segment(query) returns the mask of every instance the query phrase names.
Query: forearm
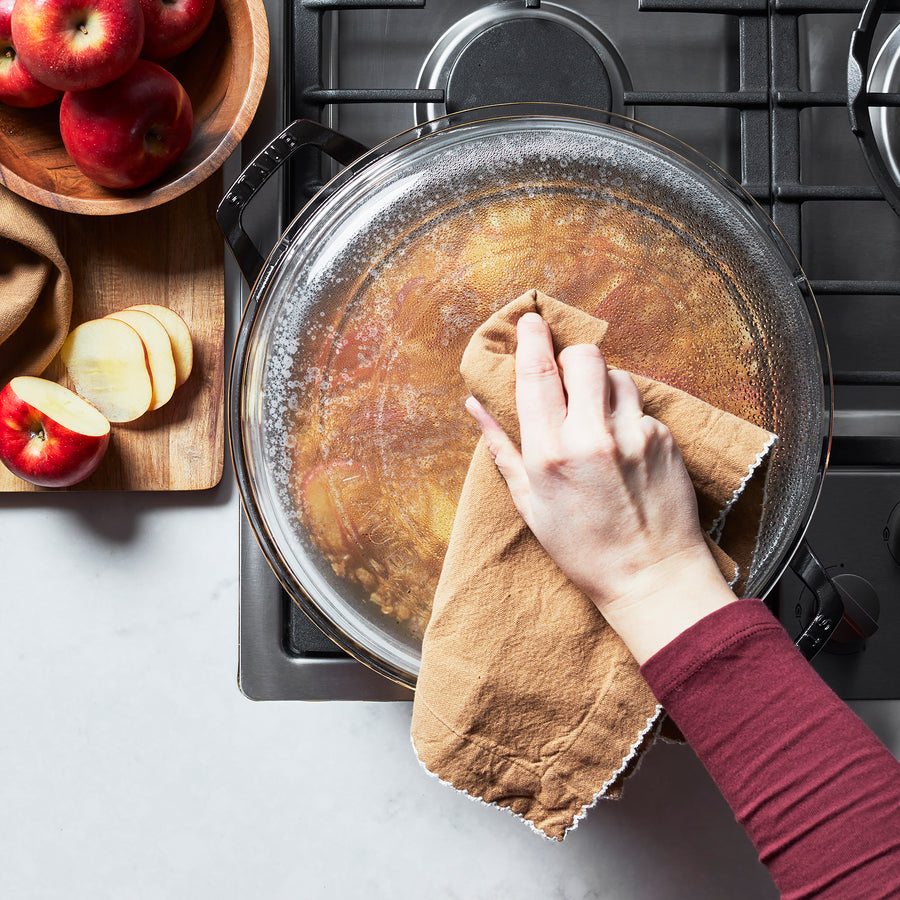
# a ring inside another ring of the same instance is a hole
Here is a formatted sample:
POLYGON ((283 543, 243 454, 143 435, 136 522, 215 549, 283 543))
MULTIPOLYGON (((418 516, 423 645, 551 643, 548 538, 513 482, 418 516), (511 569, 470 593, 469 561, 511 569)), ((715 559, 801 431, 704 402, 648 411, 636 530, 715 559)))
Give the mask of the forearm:
POLYGON ((641 668, 649 684, 711 774, 786 898, 871 898, 900 896, 900 765, 874 735, 824 683, 793 646, 781 626, 759 601, 739 601, 708 616, 666 645, 641 668))

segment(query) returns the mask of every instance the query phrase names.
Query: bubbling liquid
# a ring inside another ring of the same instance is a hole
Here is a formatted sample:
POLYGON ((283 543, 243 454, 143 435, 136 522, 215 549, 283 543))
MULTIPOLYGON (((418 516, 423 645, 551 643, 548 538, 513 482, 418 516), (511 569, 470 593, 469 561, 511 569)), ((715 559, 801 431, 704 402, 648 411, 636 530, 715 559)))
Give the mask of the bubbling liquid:
POLYGON ((610 190, 589 196, 545 184, 493 196, 438 215, 388 249, 354 289, 333 302, 333 319, 315 322, 316 337, 296 353, 285 381, 298 389, 287 394, 286 467, 288 486, 305 531, 337 575, 359 586, 372 603, 420 638, 427 623, 462 485, 479 432, 462 406, 468 393, 458 370, 462 354, 475 329, 505 303, 534 288, 610 322, 603 349, 609 364, 663 381, 765 428, 778 430, 760 383, 760 351, 753 326, 739 311, 748 307, 724 264, 711 258, 700 241, 657 211, 636 206, 610 190))

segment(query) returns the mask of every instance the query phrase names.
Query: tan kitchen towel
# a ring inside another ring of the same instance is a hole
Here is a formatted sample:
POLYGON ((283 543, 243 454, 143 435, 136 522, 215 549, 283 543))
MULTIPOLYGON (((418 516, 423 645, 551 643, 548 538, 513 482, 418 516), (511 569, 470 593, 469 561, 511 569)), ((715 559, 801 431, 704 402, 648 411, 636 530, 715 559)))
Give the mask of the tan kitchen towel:
POLYGON ((53 233, 32 205, 0 184, 0 388, 17 375, 39 375, 56 355, 68 332, 72 307, 72 278, 53 233))
MULTIPOLYGON (((544 552, 519 515, 482 439, 477 445, 463 489, 425 637, 413 711, 412 740, 422 765, 433 775, 470 796, 511 810, 548 837, 561 840, 599 797, 618 797, 624 780, 653 740, 662 712, 627 649, 587 597, 572 585, 544 552)), ((753 481, 764 485, 774 435, 669 386, 635 376, 647 413, 667 424, 680 447, 697 492, 702 519, 711 541, 728 536, 739 557, 733 561, 716 546, 717 561, 731 583, 740 582, 757 538, 763 491, 744 490, 753 481)), ((551 328, 556 353, 571 343, 602 343, 607 324, 533 290, 494 314, 474 335, 461 362, 466 385, 517 443, 519 433, 515 402, 516 321, 527 311, 538 311, 551 328)))

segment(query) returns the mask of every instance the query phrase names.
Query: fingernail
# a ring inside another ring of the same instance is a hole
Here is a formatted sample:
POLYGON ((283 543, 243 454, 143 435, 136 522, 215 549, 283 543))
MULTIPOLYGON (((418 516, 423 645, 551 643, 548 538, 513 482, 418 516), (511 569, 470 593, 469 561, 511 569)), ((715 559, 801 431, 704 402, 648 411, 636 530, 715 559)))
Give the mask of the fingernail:
POLYGON ((523 314, 520 320, 526 324, 533 324, 542 323, 543 321, 542 317, 536 312, 527 312, 523 314))
POLYGON ((475 420, 481 427, 481 418, 483 411, 483 407, 477 399, 473 396, 469 396, 466 400, 464 405, 466 410, 475 420))

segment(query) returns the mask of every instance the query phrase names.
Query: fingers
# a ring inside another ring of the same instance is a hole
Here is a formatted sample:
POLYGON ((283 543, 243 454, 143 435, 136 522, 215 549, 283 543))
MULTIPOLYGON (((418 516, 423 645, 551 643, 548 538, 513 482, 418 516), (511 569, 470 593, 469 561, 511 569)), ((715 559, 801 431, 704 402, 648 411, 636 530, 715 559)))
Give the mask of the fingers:
POLYGON ((634 381, 628 373, 622 370, 615 369, 609 371, 608 376, 610 384, 611 405, 613 413, 619 417, 629 417, 638 418, 642 415, 643 407, 642 397, 634 381))
POLYGON ((556 433, 564 421, 566 414, 566 400, 554 354, 549 327, 537 313, 525 313, 517 323, 516 374, 516 403, 521 426, 521 437, 523 446, 535 447, 544 445, 547 437, 556 433))
POLYGON ((520 452, 495 420, 476 398, 470 396, 465 403, 466 408, 476 421, 482 432, 487 448, 497 467, 507 484, 515 504, 527 522, 526 512, 529 484, 520 452))
POLYGON ((570 419, 606 422, 611 412, 611 390, 613 384, 603 356, 599 348, 591 344, 581 344, 567 347, 559 354, 559 364, 567 397, 567 415, 570 419))
POLYGON ((608 374, 612 385, 613 411, 610 421, 610 425, 623 460, 641 464, 647 460, 650 454, 655 453, 654 447, 657 436, 657 427, 664 428, 657 420, 643 414, 643 404, 641 395, 635 383, 629 374, 621 370, 613 370, 608 374))
POLYGON ((480 424, 497 463, 512 489, 524 495, 526 480, 526 463, 530 471, 544 460, 560 461, 577 444, 583 451, 585 441, 616 448, 624 457, 636 460, 644 457, 656 435, 643 411, 642 397, 631 375, 621 370, 608 370, 603 353, 595 344, 570 345, 554 360, 552 340, 548 326, 537 313, 526 313, 517 323, 516 396, 521 429, 522 454, 483 409, 471 410, 480 424))
POLYGON ((629 374, 621 370, 607 368, 602 352, 594 344, 571 345, 560 352, 559 363, 568 401, 568 416, 580 421, 597 419, 604 424, 614 425, 609 421, 611 416, 616 416, 620 422, 640 418, 643 414, 643 401, 639 390, 629 374))
POLYGON ((580 439, 589 441, 594 450, 614 448, 622 458, 634 461, 642 460, 647 452, 653 435, 645 426, 642 397, 630 374, 621 370, 608 370, 602 353, 596 346, 584 344, 567 347, 560 354, 559 361, 568 402, 566 422, 580 439))

